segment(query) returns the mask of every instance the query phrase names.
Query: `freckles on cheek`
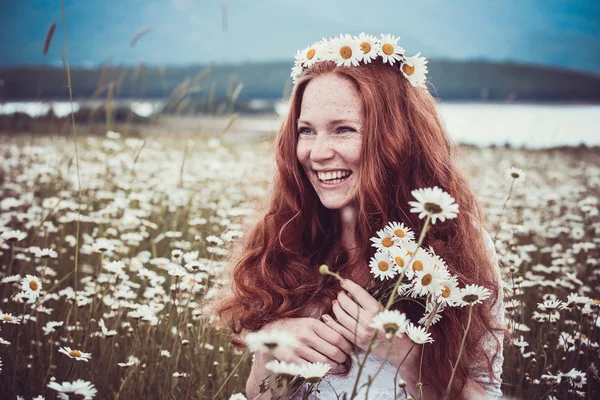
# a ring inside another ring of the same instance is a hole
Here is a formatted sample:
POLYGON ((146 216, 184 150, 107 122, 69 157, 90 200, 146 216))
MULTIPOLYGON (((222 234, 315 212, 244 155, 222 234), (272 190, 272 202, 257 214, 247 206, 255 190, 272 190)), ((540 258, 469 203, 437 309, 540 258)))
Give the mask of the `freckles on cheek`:
POLYGON ((302 163, 306 161, 307 160, 310 153, 310 149, 307 145, 302 143, 303 142, 299 142, 297 146, 296 153, 298 160, 302 163))

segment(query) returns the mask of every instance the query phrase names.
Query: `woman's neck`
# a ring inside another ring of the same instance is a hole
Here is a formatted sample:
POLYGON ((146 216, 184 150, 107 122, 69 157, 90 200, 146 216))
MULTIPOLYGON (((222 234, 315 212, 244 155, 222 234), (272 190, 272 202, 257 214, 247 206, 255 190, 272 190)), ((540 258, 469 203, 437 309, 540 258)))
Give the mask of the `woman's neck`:
POLYGON ((350 205, 340 209, 341 226, 342 224, 341 237, 342 243, 347 250, 356 247, 355 228, 356 227, 358 211, 355 206, 350 205))

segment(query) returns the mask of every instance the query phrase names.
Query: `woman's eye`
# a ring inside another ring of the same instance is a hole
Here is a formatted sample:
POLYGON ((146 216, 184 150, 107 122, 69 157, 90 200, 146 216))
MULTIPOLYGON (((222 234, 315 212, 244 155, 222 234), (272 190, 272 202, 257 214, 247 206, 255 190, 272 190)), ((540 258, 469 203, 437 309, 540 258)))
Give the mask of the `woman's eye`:
POLYGON ((310 134, 313 132, 308 128, 302 127, 304 128, 299 128, 298 131, 299 134, 310 134))
POLYGON ((345 126, 341 126, 338 128, 338 132, 344 133, 349 132, 355 132, 355 129, 351 127, 345 126))

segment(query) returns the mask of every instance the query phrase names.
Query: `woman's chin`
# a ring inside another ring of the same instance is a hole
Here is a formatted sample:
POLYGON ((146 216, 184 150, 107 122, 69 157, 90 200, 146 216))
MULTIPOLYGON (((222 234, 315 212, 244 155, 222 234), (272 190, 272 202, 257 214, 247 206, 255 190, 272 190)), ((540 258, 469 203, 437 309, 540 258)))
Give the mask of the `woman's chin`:
POLYGON ((341 209, 349 205, 350 203, 351 202, 346 199, 339 199, 329 197, 325 198, 320 198, 322 205, 326 208, 331 210, 340 209, 341 209))

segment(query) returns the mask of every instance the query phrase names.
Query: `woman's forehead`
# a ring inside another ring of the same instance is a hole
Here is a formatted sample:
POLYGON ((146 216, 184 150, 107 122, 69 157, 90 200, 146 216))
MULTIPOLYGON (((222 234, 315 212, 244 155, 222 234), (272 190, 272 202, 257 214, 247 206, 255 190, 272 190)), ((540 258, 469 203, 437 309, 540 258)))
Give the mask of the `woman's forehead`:
POLYGON ((309 82, 303 94, 301 105, 300 116, 300 120, 308 120, 316 118, 321 119, 352 119, 357 120, 361 118, 363 106, 361 96, 352 83, 345 79, 340 78, 332 74, 324 75, 315 78, 309 82))

